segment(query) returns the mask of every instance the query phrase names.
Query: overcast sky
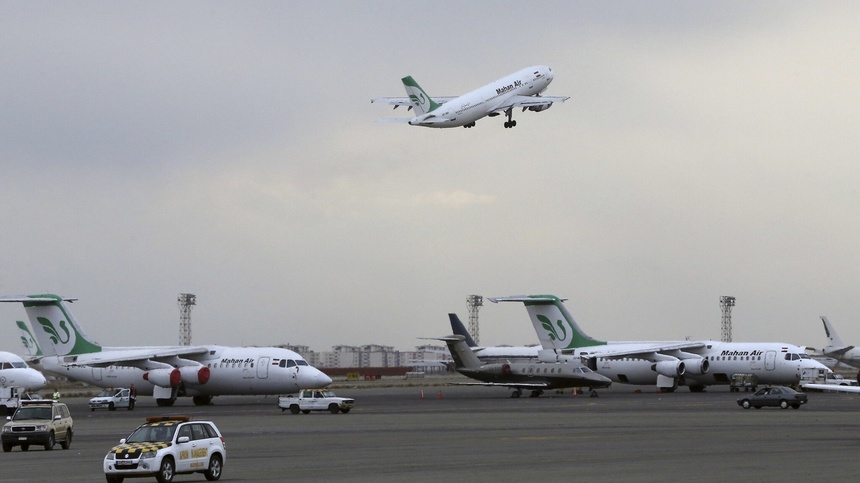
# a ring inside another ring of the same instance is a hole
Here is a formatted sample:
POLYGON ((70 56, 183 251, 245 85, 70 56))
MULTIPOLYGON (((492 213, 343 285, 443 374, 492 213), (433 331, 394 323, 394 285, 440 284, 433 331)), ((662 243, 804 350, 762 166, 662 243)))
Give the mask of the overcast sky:
MULTIPOLYGON (((780 341, 819 347, 825 342, 819 315, 828 315, 846 342, 860 345, 860 164, 860 4, 853 2, 459 2, 0 2, 0 207, 0 294, 54 293, 81 299, 71 307, 88 333, 106 345, 177 344, 179 292, 196 293, 191 342, 240 345, 303 344, 322 352, 334 345, 382 344, 409 351, 425 337, 450 334, 446 313, 455 311, 467 320, 466 297, 548 293, 568 298, 568 309, 591 336, 613 340, 720 339, 720 295, 737 296, 733 317, 734 341, 780 341), (431 96, 458 95, 535 63, 549 65, 556 75, 546 94, 571 98, 543 113, 516 113, 517 128, 504 130, 502 117, 482 119, 474 129, 429 129, 375 121, 406 114, 369 101, 373 97, 405 95, 400 78, 411 74, 431 96)), ((537 338, 521 304, 488 304, 481 309, 481 344, 536 344, 537 338)), ((0 349, 22 352, 14 321, 27 319, 21 304, 2 304, 0 349)))

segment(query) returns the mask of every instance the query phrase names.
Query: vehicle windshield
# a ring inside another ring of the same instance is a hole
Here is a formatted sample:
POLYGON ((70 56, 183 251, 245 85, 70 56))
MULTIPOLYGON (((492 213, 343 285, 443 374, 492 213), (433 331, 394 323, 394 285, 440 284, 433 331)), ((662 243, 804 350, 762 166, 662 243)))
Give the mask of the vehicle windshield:
POLYGON ((117 391, 118 390, 112 389, 105 389, 97 396, 100 397, 111 397, 115 395, 117 391))
POLYGON ((34 407, 22 407, 17 410, 12 419, 16 421, 27 420, 50 420, 52 417, 52 408, 49 406, 34 407))
POLYGON ((333 392, 328 390, 324 390, 323 392, 322 390, 322 397, 336 397, 334 393, 333 392))
POLYGON ((177 425, 173 424, 171 425, 145 425, 139 428, 126 439, 126 443, 141 442, 171 442, 176 431, 177 425))

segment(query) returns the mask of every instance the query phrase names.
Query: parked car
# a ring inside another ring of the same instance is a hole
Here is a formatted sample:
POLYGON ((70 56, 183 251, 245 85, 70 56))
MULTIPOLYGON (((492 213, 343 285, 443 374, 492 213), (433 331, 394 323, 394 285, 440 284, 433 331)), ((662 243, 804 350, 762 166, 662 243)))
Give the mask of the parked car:
POLYGON ((790 387, 780 386, 773 386, 760 389, 752 395, 745 395, 737 400, 738 405, 746 409, 753 408, 759 409, 764 406, 779 407, 785 409, 789 407, 797 409, 802 405, 807 403, 807 395, 796 391, 790 387))
POLYGON ((51 450, 58 440, 64 450, 69 448, 73 437, 73 420, 66 405, 50 399, 40 400, 21 400, 20 405, 12 416, 7 417, 8 422, 2 427, 2 448, 4 452, 9 452, 15 446, 20 446, 23 451, 27 451, 32 444, 43 445, 45 450, 51 450))
POLYGON ((207 480, 214 481, 221 477, 226 456, 225 440, 213 422, 192 420, 186 416, 165 416, 149 418, 126 438, 120 440, 120 444, 109 451, 104 459, 103 467, 107 483, 121 483, 124 478, 154 476, 158 482, 170 482, 176 474, 203 473, 207 480))
POLYGON ((282 411, 290 410, 292 414, 297 414, 300 412, 307 414, 313 411, 330 411, 333 415, 339 412, 348 413, 354 405, 354 399, 338 397, 330 390, 322 390, 318 389, 314 390, 307 389, 299 392, 298 397, 288 396, 279 397, 278 405, 282 411))
POLYGON ((130 393, 130 389, 126 388, 109 388, 104 390, 98 395, 90 399, 89 406, 93 412, 97 409, 106 409, 113 411, 119 408, 125 408, 129 410, 133 410, 133 405, 130 393))

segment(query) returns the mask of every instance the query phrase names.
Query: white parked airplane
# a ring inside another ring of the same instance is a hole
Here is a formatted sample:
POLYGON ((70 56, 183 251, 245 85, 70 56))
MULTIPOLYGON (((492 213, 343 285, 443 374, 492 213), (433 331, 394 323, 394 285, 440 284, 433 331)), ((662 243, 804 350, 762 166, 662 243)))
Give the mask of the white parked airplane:
POLYGON ((293 393, 305 388, 315 389, 328 386, 332 381, 329 377, 309 364, 298 354, 287 349, 272 347, 228 347, 213 345, 189 346, 103 347, 89 338, 81 328, 66 304, 77 299, 66 299, 52 294, 23 296, 0 297, 0 302, 22 302, 34 329, 31 333, 24 323, 19 321, 18 325, 24 332, 22 339, 34 354, 42 353, 41 357, 34 358, 30 363, 46 372, 100 387, 127 387, 133 383, 140 395, 154 395, 159 406, 172 406, 177 396, 191 396, 196 405, 208 404, 216 395, 275 395, 293 393))
POLYGON ((655 385, 663 391, 673 391, 679 385, 687 385, 692 392, 699 392, 709 385, 728 385, 733 374, 755 373, 760 384, 774 384, 789 385, 796 384, 811 371, 823 375, 830 371, 826 366, 812 359, 798 346, 775 342, 771 343, 700 341, 628 342, 609 342, 597 340, 585 334, 564 306, 562 299, 552 295, 534 295, 490 298, 494 302, 522 302, 526 307, 543 348, 539 353, 541 360, 550 361, 562 356, 579 356, 594 370, 616 382, 640 385, 655 385))
POLYGON ((837 333, 835 329, 829 321, 827 317, 821 315, 821 319, 824 325, 824 329, 828 340, 828 345, 822 349, 821 354, 836 360, 841 363, 860 369, 860 349, 852 345, 846 345, 837 333))
POLYGON ((563 102, 570 97, 547 97, 539 95, 548 87, 554 76, 552 69, 546 66, 539 65, 526 68, 458 97, 440 97, 432 98, 409 76, 401 78, 408 97, 388 97, 371 99, 372 103, 376 102, 394 105, 394 109, 402 105, 415 110, 416 116, 412 118, 384 119, 389 122, 403 122, 415 126, 440 128, 459 127, 473 128, 476 121, 486 116, 506 115, 505 129, 515 127, 517 122, 512 119, 513 110, 517 108, 538 112, 549 109, 554 102, 563 102))
POLYGON ((524 389, 531 390, 531 397, 537 397, 547 389, 576 387, 599 388, 608 387, 612 381, 582 365, 580 361, 572 357, 560 362, 542 362, 538 359, 486 363, 482 362, 467 344, 463 335, 456 334, 437 339, 446 342, 458 372, 468 377, 483 382, 477 383, 465 383, 469 385, 500 386, 515 389, 511 397, 519 397, 524 389))
POLYGON ((28 391, 42 389, 47 383, 45 377, 37 370, 28 367, 24 360, 20 357, 12 353, 0 351, 0 388, 21 388, 28 391))

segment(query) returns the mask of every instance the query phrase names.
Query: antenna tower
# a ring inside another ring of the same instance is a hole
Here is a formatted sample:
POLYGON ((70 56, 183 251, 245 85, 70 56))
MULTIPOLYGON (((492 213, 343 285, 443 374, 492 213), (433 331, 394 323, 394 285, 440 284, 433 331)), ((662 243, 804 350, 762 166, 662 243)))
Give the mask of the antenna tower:
POLYGON ((196 305, 196 295, 187 293, 181 293, 178 297, 177 302, 180 309, 180 326, 179 345, 184 346, 189 346, 191 343, 191 311, 194 305, 196 305))
POLYGON ((479 295, 472 295, 468 297, 467 301, 469 309, 469 332, 476 344, 480 345, 479 338, 479 330, 478 313, 479 309, 483 304, 483 298, 479 295))
POLYGON ((721 337, 721 342, 732 342, 732 335, 731 314, 732 308, 735 304, 735 297, 731 296, 720 296, 720 304, 722 312, 721 337))

